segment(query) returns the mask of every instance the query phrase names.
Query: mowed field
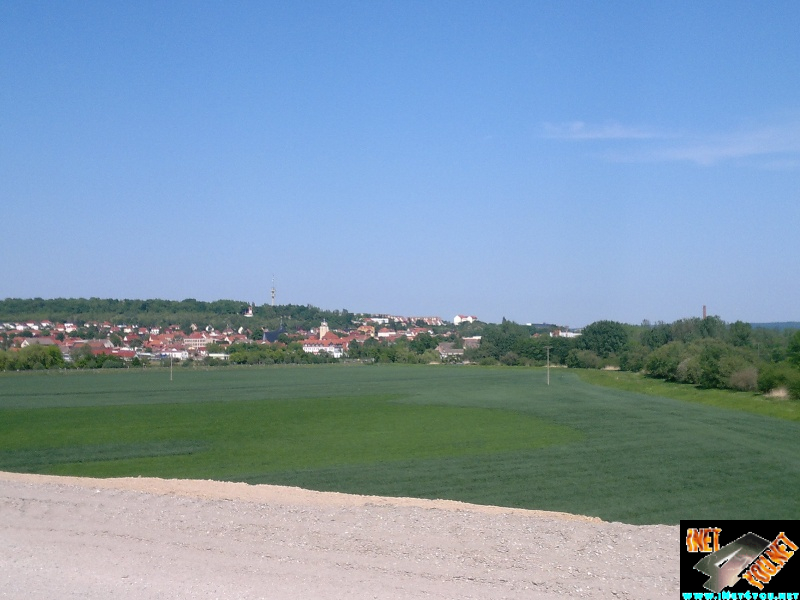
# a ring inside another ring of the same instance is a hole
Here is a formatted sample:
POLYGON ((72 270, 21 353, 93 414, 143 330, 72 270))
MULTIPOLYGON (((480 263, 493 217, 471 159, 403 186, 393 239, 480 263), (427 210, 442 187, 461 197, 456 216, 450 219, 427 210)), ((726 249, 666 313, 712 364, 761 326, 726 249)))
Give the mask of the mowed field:
POLYGON ((451 499, 477 503, 569 512, 636 524, 676 524, 681 519, 791 519, 800 514, 800 422, 740 410, 602 387, 582 381, 574 372, 554 368, 548 387, 544 369, 431 366, 371 366, 321 365, 254 368, 176 369, 172 382, 166 369, 18 374, 0 375, 0 470, 99 477, 138 476, 209 479, 290 485, 319 490, 377 495, 451 499))

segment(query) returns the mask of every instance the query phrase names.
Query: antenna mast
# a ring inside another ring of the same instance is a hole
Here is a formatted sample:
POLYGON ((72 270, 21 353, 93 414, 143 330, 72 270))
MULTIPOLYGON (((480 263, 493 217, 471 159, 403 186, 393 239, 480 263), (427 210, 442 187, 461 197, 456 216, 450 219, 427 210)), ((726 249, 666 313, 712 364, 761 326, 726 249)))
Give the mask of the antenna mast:
POLYGON ((274 280, 274 274, 272 279, 271 300, 271 304, 274 308, 275 304, 276 292, 274 280))

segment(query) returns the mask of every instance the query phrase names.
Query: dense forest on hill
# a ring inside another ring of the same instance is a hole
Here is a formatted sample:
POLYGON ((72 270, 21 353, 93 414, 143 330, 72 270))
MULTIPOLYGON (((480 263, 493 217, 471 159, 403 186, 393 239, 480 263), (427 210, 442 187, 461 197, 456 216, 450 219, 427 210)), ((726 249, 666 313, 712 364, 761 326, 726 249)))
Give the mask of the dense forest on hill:
POLYGON ((774 329, 779 331, 783 331, 788 329, 793 330, 800 330, 800 322, 771 322, 767 323, 751 323, 754 328, 774 329))
POLYGON ((254 306, 253 317, 244 317, 249 303, 235 300, 221 300, 207 302, 190 299, 175 301, 156 299, 143 300, 90 298, 86 299, 37 299, 10 299, 0 300, 0 322, 17 322, 26 320, 82 323, 107 321, 115 325, 137 325, 147 327, 177 325, 186 330, 192 323, 202 328, 210 325, 217 329, 244 327, 253 330, 278 330, 282 323, 288 331, 318 327, 321 320, 327 320, 331 328, 350 328, 355 315, 346 310, 325 310, 309 305, 270 305, 254 306))

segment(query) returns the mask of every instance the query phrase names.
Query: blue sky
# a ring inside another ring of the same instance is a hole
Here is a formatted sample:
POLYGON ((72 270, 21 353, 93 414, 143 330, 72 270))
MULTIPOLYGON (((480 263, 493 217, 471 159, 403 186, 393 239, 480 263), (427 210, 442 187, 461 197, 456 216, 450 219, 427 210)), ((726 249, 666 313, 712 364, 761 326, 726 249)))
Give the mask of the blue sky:
POLYGON ((311 304, 328 309, 420 315, 473 314, 486 321, 551 322, 578 327, 603 318, 633 323, 700 316, 703 304, 726 321, 800 320, 800 4, 793 2, 195 2, 38 2, 7 0, 0 4, 0 198, 4 223, 0 240, 0 297, 223 298, 267 303, 273 275, 280 303, 311 304))

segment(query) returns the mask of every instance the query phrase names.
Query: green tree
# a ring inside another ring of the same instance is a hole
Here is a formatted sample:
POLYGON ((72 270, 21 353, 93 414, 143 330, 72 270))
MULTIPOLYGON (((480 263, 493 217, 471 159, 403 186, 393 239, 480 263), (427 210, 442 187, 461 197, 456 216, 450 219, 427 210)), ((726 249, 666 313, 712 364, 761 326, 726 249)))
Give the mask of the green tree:
POLYGON ((737 321, 729 325, 728 332, 728 340, 735 346, 743 347, 751 345, 752 327, 749 323, 747 323, 741 321, 737 321))
POLYGON ((438 352, 434 349, 427 350, 421 355, 420 362, 424 364, 432 364, 441 362, 441 358, 438 352))
POLYGON ((698 358, 700 370, 699 384, 706 388, 729 388, 729 377, 736 368, 742 366, 740 361, 730 350, 730 346, 718 340, 704 340, 700 345, 701 349, 698 358))
POLYGON ((502 324, 498 325, 488 324, 483 330, 481 342, 477 358, 489 357, 499 360, 504 356, 511 352, 515 352, 515 348, 520 341, 529 338, 530 334, 527 328, 510 321, 503 318, 502 324))
POLYGON ((429 334, 427 333, 422 333, 418 335, 411 341, 410 346, 411 350, 418 354, 423 354, 426 350, 435 349, 438 345, 438 340, 429 334))
POLYGON ((619 354, 626 346, 628 342, 628 332, 624 325, 614 321, 603 320, 595 322, 583 329, 579 344, 582 349, 589 350, 601 357, 606 358, 613 354, 619 354))
POLYGON ((654 326, 648 327, 641 333, 641 343, 653 350, 669 343, 672 339, 672 329, 670 325, 663 323, 658 323, 654 326))
POLYGON ((799 368, 800 368, 800 330, 799 330, 793 334, 789 341, 787 349, 787 358, 791 364, 799 368))
POLYGON ((685 343, 678 341, 673 341, 653 351, 648 358, 645 367, 646 372, 653 377, 669 380, 676 380, 679 366, 685 357, 685 343))
POLYGON ((689 353, 679 362, 675 375, 675 380, 681 383, 692 384, 699 384, 701 380, 702 370, 699 360, 699 355, 690 353, 689 353))
POLYGON ((585 350, 573 349, 568 354, 565 362, 568 367, 574 368, 598 369, 601 365, 601 359, 596 353, 590 350, 585 350))
POLYGON ((651 350, 647 345, 631 345, 620 354, 620 368, 625 371, 638 372, 644 370, 651 350))
POLYGON ((521 357, 534 362, 545 363, 547 356, 547 348, 550 338, 538 338, 529 337, 518 339, 514 346, 514 351, 521 357))
POLYGON ((49 346, 34 344, 21 349, 18 353, 14 360, 15 368, 23 370, 60 368, 64 366, 63 355, 57 346, 51 345, 49 346))
POLYGON ((503 355, 500 359, 501 363, 507 366, 516 366, 520 364, 520 357, 514 351, 509 351, 503 355))
POLYGON ((82 344, 73 347, 70 351, 70 355, 73 365, 79 368, 93 368, 97 365, 91 348, 88 344, 82 344))
POLYGON ((702 337, 706 338, 723 339, 725 336, 726 329, 725 324, 719 316, 709 316, 699 320, 699 331, 702 337))

